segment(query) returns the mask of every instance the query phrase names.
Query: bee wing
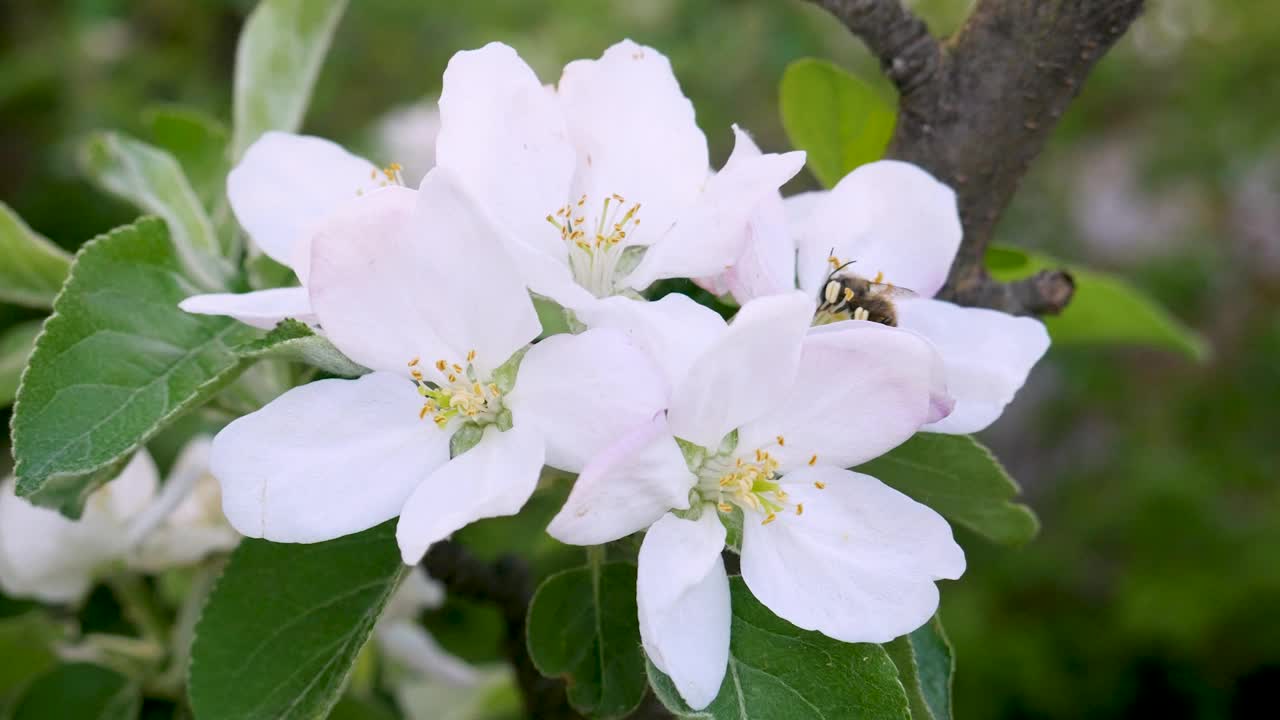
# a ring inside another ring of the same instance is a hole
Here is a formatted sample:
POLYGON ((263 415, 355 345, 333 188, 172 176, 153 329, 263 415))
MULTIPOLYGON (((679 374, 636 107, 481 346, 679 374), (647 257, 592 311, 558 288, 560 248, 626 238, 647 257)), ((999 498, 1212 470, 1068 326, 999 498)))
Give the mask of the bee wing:
POLYGON ((869 285, 869 293, 871 296, 889 299, 904 299, 918 297, 917 293, 909 289, 891 284, 871 282, 869 285))

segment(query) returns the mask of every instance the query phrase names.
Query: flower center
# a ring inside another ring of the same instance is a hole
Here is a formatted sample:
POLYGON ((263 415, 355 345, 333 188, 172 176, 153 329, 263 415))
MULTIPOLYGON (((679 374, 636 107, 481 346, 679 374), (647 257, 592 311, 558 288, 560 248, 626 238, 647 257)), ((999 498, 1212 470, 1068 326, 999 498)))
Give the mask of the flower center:
POLYGON ((632 270, 627 266, 629 244, 625 243, 628 233, 639 226, 640 203, 631 204, 629 208, 624 198, 616 193, 605 198, 597 214, 592 215, 594 205, 585 193, 576 203, 559 208, 553 215, 549 214, 546 218, 559 232, 567 247, 569 267, 576 281, 596 297, 606 297, 615 293, 618 276, 632 270))
MULTIPOLYGON (((370 171, 370 180, 376 182, 376 188, 380 188, 394 185, 399 186, 405 186, 402 174, 403 167, 398 162, 393 162, 381 170, 375 169, 370 171)), ((364 188, 357 188, 356 193, 357 196, 363 196, 364 192, 364 188)))
POLYGON ((429 417, 442 430, 455 418, 482 426, 496 423, 504 409, 501 390, 495 382, 480 378, 474 364, 476 354, 473 350, 468 353, 466 366, 440 359, 433 365, 442 377, 442 381, 428 381, 418 368, 419 358, 410 361, 411 375, 420 393, 425 399, 419 414, 420 420, 429 417))
MULTIPOLYGON (((708 458, 698 470, 697 492, 705 501, 714 503, 721 513, 730 513, 735 507, 762 517, 761 524, 766 525, 776 520, 779 513, 792 512, 802 516, 804 509, 803 503, 793 503, 778 481, 779 461, 767 449, 759 448, 750 454, 724 453, 708 458)), ((785 440, 779 435, 778 446, 785 445, 785 440)))

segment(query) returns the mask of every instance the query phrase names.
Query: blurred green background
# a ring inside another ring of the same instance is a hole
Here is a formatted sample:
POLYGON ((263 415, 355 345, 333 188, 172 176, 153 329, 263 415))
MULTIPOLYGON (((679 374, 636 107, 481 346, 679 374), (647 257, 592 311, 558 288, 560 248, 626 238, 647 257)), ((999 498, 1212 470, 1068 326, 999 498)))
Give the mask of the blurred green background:
MULTIPOLYGON (((983 436, 1014 473, 1043 522, 1043 534, 1027 547, 1010 551, 961 534, 971 562, 963 580, 944 586, 943 614, 959 656, 955 703, 961 718, 1236 717, 1263 715, 1280 675, 1280 330, 1280 9, 1247 0, 1155 0, 1124 41, 1101 63, 1032 172, 998 232, 998 242, 1037 249, 1124 275, 1206 336, 1214 352, 1206 365, 1156 351, 1055 346, 1004 418, 983 436)), ((719 160, 729 152, 731 121, 750 129, 766 150, 786 149, 777 107, 777 83, 788 62, 808 55, 834 60, 892 94, 867 53, 833 19, 797 0, 494 1, 362 0, 349 8, 323 72, 305 129, 365 149, 375 161, 421 164, 430 147, 414 152, 415 113, 388 113, 434 97, 449 55, 496 39, 512 44, 551 83, 566 60, 593 56, 626 35, 669 55, 719 160)), ((37 230, 69 249, 134 216, 134 211, 92 189, 77 173, 75 146, 88 130, 112 127, 141 134, 140 109, 155 102, 181 102, 227 118, 235 41, 250 0, 73 0, 59 3, 0 2, 0 197, 37 230)), ((921 0, 913 4, 938 34, 962 23, 968 0, 921 0)), ((0 328, 37 314, 0 304, 0 328)), ((792 190, 815 184, 805 173, 792 190)))

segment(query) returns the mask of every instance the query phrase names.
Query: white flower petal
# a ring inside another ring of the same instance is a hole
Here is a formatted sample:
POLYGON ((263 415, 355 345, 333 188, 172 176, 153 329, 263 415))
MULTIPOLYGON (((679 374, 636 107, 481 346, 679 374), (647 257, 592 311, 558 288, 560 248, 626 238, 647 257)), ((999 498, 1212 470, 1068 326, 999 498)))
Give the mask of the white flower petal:
POLYGON ((452 171, 496 221, 518 241, 564 262, 567 253, 559 234, 544 218, 568 202, 576 157, 556 97, 540 84, 534 73, 512 48, 500 43, 490 43, 480 49, 455 53, 445 70, 440 105, 441 127, 436 146, 437 164, 452 171))
POLYGON ((466 357, 473 349, 478 356, 477 365, 491 370, 505 362, 511 355, 537 337, 541 329, 527 286, 496 230, 448 171, 438 167, 427 174, 418 192, 418 228, 415 239, 431 252, 432 264, 416 269, 419 278, 416 290, 437 336, 454 349, 456 358, 466 357))
POLYGON ((417 487, 404 506, 397 528, 397 538, 405 564, 415 565, 422 559, 430 545, 477 520, 516 514, 535 490, 544 461, 544 441, 536 429, 520 425, 502 433, 491 425, 476 446, 443 465, 417 487))
POLYGON ((650 247, 636 270, 626 281, 631 287, 642 289, 661 278, 707 276, 721 273, 734 264, 742 252, 748 238, 749 222, 762 204, 777 199, 778 189, 804 166, 805 153, 762 154, 746 134, 735 125, 736 147, 724 168, 708 180, 696 203, 680 215, 670 230, 650 247))
POLYGON ((451 685, 467 687, 477 684, 479 678, 477 670, 463 660, 451 654, 438 644, 429 633, 414 620, 380 621, 375 627, 375 638, 379 650, 388 658, 403 665, 411 670, 421 679, 442 681, 451 685))
POLYGON ((422 286, 432 281, 430 273, 435 270, 429 241, 416 234, 417 192, 404 188, 390 186, 348 203, 328 217, 316 233, 312 245, 311 275, 308 285, 312 308, 326 336, 350 359, 372 369, 407 374, 407 362, 420 357, 426 366, 452 352, 432 328, 430 301, 422 286))
POLYGON ((782 197, 776 193, 762 200, 749 220, 747 241, 734 265, 725 275, 727 290, 741 305, 758 297, 788 292, 796 288, 796 247, 786 216, 782 197))
POLYGON ((670 514, 663 516, 646 534, 638 556, 637 599, 642 643, 647 654, 657 667, 671 678, 681 696, 695 710, 706 707, 718 694, 727 667, 730 643, 731 613, 729 584, 721 556, 726 533, 715 512, 708 510, 697 520, 684 520, 670 514))
POLYGON ((522 360, 516 384, 505 400, 517 424, 536 426, 547 440, 546 464, 577 474, 596 455, 636 427, 647 422, 667 404, 668 387, 654 363, 618 329, 592 329, 578 335, 561 334, 546 339, 533 346, 522 360))
POLYGON ((210 469, 221 484, 225 514, 233 526, 244 535, 282 542, 317 542, 359 532, 396 516, 419 483, 448 459, 448 435, 429 421, 418 420, 422 400, 409 380, 391 373, 375 372, 354 380, 322 380, 292 389, 258 411, 232 422, 215 437, 210 469))
POLYGON ((671 509, 686 509, 689 505, 689 492, 696 482, 671 434, 664 415, 660 415, 634 429, 598 455, 583 469, 563 507, 546 529, 552 537, 569 544, 590 545, 612 541, 646 528, 671 509))
POLYGON ((238 544, 240 537, 229 524, 222 512, 219 485, 210 473, 209 459, 213 440, 207 436, 197 436, 183 448, 159 493, 144 510, 133 517, 126 532, 126 544, 130 549, 126 562, 130 568, 152 573, 193 564, 212 553, 232 549, 238 544))
POLYGON ((921 334, 936 346, 944 364, 948 390, 955 399, 955 408, 948 417, 924 428, 928 431, 961 434, 980 431, 995 421, 1025 382, 1030 370, 1049 348, 1050 339, 1044 325, 1033 318, 1017 317, 995 310, 957 306, 943 301, 927 299, 914 299, 898 303, 899 326, 921 334))
POLYGON ((749 515, 743 529, 742 576, 754 595, 776 614, 801 628, 818 631, 840 641, 883 643, 918 628, 934 614, 939 599, 934 580, 958 578, 966 568, 963 552, 954 541, 949 525, 937 513, 867 475, 834 468, 807 468, 785 475, 782 483, 792 502, 804 504, 803 515, 781 514, 766 526, 749 515), (825 489, 816 488, 813 482, 825 482, 825 489))
POLYGON ((78 601, 90 590, 97 575, 127 553, 126 530, 128 522, 142 511, 155 495, 158 482, 158 474, 153 460, 145 450, 139 450, 117 477, 91 494, 80 521, 72 521, 53 510, 33 505, 15 495, 15 481, 10 477, 0 487, 0 588, 11 597, 32 598, 53 604, 78 601))
POLYGON ((642 203, 642 225, 630 234, 629 241, 644 245, 661 236, 684 208, 690 205, 707 179, 709 163, 705 137, 695 122, 693 105, 683 94, 666 57, 653 49, 625 40, 609 48, 599 60, 577 60, 566 65, 557 89, 572 141, 578 153, 573 197, 587 193, 589 202, 598 203, 613 193, 621 194, 629 203, 642 203))
POLYGON ((248 325, 262 329, 271 329, 284 319, 291 318, 310 324, 315 323, 307 290, 301 287, 290 287, 263 290, 239 294, 225 293, 195 295, 185 299, 178 305, 182 310, 195 314, 228 316, 248 325))
POLYGON ((800 286, 815 296, 831 269, 826 260, 832 253, 843 262, 856 261, 846 270, 871 280, 883 272, 885 282, 912 290, 923 297, 932 297, 944 283, 963 234, 953 191, 923 170, 908 163, 885 160, 861 166, 842 179, 815 207, 798 240, 800 286))
POLYGON ((847 321, 823 326, 806 335, 795 383, 767 414, 739 429, 739 453, 765 447, 780 460, 782 471, 805 466, 816 456, 815 464, 845 468, 865 462, 903 443, 933 417, 935 352, 929 342, 908 331, 864 321, 847 321), (777 446, 777 437, 784 437, 785 445, 777 446))
POLYGON ((577 312, 577 317, 591 328, 615 328, 624 332, 631 341, 641 348, 659 365, 668 384, 672 387, 682 379, 695 359, 717 338, 724 333, 727 325, 718 313, 682 294, 673 293, 653 302, 646 302, 619 296, 605 298, 577 312))
POLYGON ((715 448, 730 431, 774 409, 782 401, 794 382, 801 353, 801 342, 812 319, 814 304, 802 292, 759 298, 743 306, 727 329, 692 365, 675 389, 669 413, 672 430, 676 436, 704 447, 715 448))
MULTIPOLYGON (((379 187, 386 179, 372 163, 349 153, 339 145, 322 138, 271 131, 266 133, 248 148, 239 163, 227 176, 228 200, 239 222, 259 248, 277 262, 293 267, 295 244, 312 230, 316 223, 342 202, 379 187)), ((306 270, 294 267, 301 278, 306 270)))

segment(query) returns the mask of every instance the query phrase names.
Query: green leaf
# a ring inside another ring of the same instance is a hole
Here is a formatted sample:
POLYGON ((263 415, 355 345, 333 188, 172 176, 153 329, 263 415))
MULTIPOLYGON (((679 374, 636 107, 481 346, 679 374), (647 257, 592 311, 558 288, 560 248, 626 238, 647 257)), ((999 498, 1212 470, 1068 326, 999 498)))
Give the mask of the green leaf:
POLYGON ((37 504, 55 508, 77 518, 87 495, 111 477, 144 442, 185 412, 201 404, 240 372, 244 363, 233 351, 255 332, 228 318, 187 314, 176 306, 183 298, 200 291, 185 273, 162 221, 146 218, 86 243, 77 256, 69 280, 55 302, 53 315, 46 321, 18 391, 12 424, 19 494, 37 504))
POLYGON ((939 619, 936 615, 928 623, 909 634, 899 637, 884 646, 899 671, 901 681, 907 692, 913 720, 951 720, 951 693, 954 664, 953 652, 939 619))
POLYGON ((78 720, 131 720, 138 717, 142 700, 140 689, 136 683, 117 673, 96 665, 79 663, 60 666, 36 680, 16 704, 10 720, 49 720, 53 718, 74 718, 78 720))
POLYGON ((43 324, 43 320, 34 320, 14 325, 0 332, 0 407, 7 406, 15 397, 21 375, 43 324))
POLYGON ((69 254, 32 230, 7 205, 0 203, 0 268, 0 301, 36 308, 49 308, 68 274, 71 259, 69 254))
POLYGON ((636 596, 636 566, 630 563, 612 562, 568 570, 552 575, 539 587, 530 604, 528 620, 528 646, 532 662, 543 675, 567 677, 569 701, 578 711, 593 718, 616 718, 626 716, 640 704, 645 692, 644 658, 640 646, 636 596))
POLYGON ((114 132, 105 132, 93 135, 82 148, 82 164, 88 177, 102 188, 165 220, 177 254, 191 279, 206 292, 226 289, 232 273, 231 265, 221 256, 222 248, 209 216, 174 156, 157 147, 114 132))
POLYGON ((1046 255, 1032 254, 1008 247, 993 247, 988 250, 986 263, 993 276, 1000 280, 1009 281, 1024 278, 1046 269, 1067 268, 1075 282, 1075 294, 1066 309, 1060 315, 1042 317, 1054 344, 1149 346, 1178 352, 1197 362, 1206 362, 1211 350, 1205 339, 1178 319, 1148 295, 1121 278, 1086 268, 1065 263, 1046 255))
POLYGON ((893 133, 896 113, 871 86, 832 63, 807 57, 791 63, 784 72, 780 85, 780 103, 783 125, 793 146, 807 152, 807 166, 824 186, 830 188, 851 171, 859 166, 882 158, 893 133))
POLYGON ((0 620, 0 668, 0 706, 4 706, 4 699, 12 695, 33 678, 52 668, 57 662, 55 645, 65 634, 61 627, 41 611, 34 611, 0 620))
POLYGON ((318 544, 284 544, 255 539, 245 540, 231 557, 197 627, 190 669, 189 694, 197 720, 282 720, 324 718, 338 702, 357 658, 390 596, 407 572, 396 544, 394 520, 363 532, 318 544))
POLYGON ((234 87, 233 159, 238 159, 246 148, 269 130, 292 132, 299 128, 334 31, 346 5, 346 0, 262 0, 247 20, 237 47, 234 87))
POLYGON ((988 449, 969 436, 928 433, 918 433, 908 441, 888 453, 860 466, 856 470, 874 477, 933 509, 950 520, 960 524, 995 542, 1008 545, 1019 545, 1032 539, 1038 531, 1038 521, 1029 507, 1009 501, 1018 495, 1019 487, 988 449))
POLYGON ((369 370, 346 357, 325 337, 317 334, 304 323, 293 319, 286 319, 280 323, 264 337, 245 344, 236 350, 242 357, 254 359, 274 358, 305 363, 337 376, 354 378, 366 374, 369 370))
POLYGON ((802 630, 777 617, 753 597, 740 577, 731 578, 732 616, 730 659, 720 693, 704 711, 692 711, 681 699, 670 679, 649 662, 648 671, 655 695, 679 718, 713 718, 717 720, 848 720, 909 720, 908 702, 895 667, 885 650, 879 645, 842 643, 815 632, 802 630))
POLYGON ((179 164, 194 191, 204 207, 212 214, 219 206, 225 205, 226 177, 230 169, 228 147, 228 130, 215 119, 201 112, 180 106, 163 105, 148 108, 143 114, 143 120, 155 145, 170 154, 179 164))

